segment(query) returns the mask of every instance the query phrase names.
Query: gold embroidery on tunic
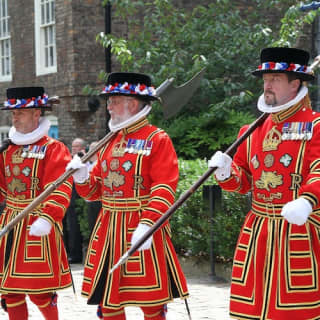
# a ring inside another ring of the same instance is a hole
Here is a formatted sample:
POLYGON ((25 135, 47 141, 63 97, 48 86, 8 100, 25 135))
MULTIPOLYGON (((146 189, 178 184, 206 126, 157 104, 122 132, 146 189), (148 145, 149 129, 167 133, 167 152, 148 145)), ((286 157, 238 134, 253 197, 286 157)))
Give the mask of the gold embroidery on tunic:
POLYGON ((269 151, 276 150, 278 149, 278 145, 281 143, 281 139, 282 135, 276 128, 277 127, 273 127, 267 134, 264 139, 263 142, 263 151, 269 151))
POLYGON ((143 185, 143 180, 144 180, 142 176, 138 175, 134 175, 134 184, 133 189, 135 190, 139 190, 139 188, 141 189, 145 189, 145 187, 143 185))
POLYGON ((264 163, 267 168, 271 167, 274 163, 274 156, 272 154, 268 154, 265 156, 264 163))
POLYGON ((112 170, 117 170, 119 167, 120 162, 119 159, 113 159, 110 164, 111 171, 112 170))
POLYGON ((17 195, 16 193, 15 198, 21 200, 25 200, 26 196, 24 195, 17 195))
POLYGON ((290 190, 296 190, 300 188, 301 187, 301 183, 303 179, 301 175, 299 174, 292 173, 290 174, 291 176, 291 183, 290 190))
POLYGON ((118 172, 110 171, 109 171, 108 175, 105 179, 104 177, 104 185, 112 190, 113 190, 113 186, 118 187, 124 185, 125 181, 125 177, 118 172))
POLYGON ((261 189, 265 189, 269 191, 270 191, 270 188, 275 188, 283 183, 283 179, 282 181, 283 176, 281 175, 277 175, 276 172, 277 171, 271 172, 262 171, 262 173, 260 179, 255 182, 257 188, 261 189))
POLYGON ((281 199, 282 197, 282 193, 278 192, 279 193, 270 193, 270 196, 268 197, 264 194, 257 193, 257 197, 260 199, 262 199, 267 202, 271 202, 275 199, 281 199))
POLYGON ((15 191, 20 192, 26 191, 26 183, 24 183, 19 179, 13 178, 11 182, 8 184, 8 188, 13 194, 15 191))
POLYGON ((40 180, 38 177, 31 177, 31 190, 40 190, 39 184, 40 180))
POLYGON ((112 151, 112 156, 115 157, 121 157, 125 154, 125 150, 127 145, 127 141, 125 141, 125 136, 123 136, 120 141, 119 143, 115 144, 115 145, 112 151))
POLYGON ((22 148, 18 148, 12 155, 12 163, 17 164, 19 164, 23 162, 24 158, 21 156, 22 152, 22 148))
POLYGON ((12 170, 12 171, 15 176, 19 176, 20 174, 20 170, 19 166, 15 165, 12 170))

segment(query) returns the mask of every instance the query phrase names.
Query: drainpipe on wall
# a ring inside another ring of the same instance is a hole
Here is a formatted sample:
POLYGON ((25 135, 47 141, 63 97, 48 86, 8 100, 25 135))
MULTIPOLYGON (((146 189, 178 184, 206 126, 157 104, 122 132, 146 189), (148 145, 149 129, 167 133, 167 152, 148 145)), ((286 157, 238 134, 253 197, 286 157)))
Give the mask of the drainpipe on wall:
MULTIPOLYGON (((110 1, 108 1, 105 7, 105 33, 106 35, 111 34, 111 5, 110 1)), ((111 71, 111 46, 107 46, 109 47, 105 48, 105 57, 106 73, 110 73, 111 71)), ((109 123, 110 116, 108 111, 106 107, 106 132, 109 132, 108 121, 109 123)))

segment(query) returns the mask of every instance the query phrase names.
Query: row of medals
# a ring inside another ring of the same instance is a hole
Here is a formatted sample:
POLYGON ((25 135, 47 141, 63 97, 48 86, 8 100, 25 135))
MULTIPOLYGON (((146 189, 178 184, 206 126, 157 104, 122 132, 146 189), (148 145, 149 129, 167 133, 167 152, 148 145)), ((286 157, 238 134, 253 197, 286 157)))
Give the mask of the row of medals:
POLYGON ((32 147, 29 144, 28 146, 24 146, 22 152, 21 157, 24 158, 30 158, 43 159, 45 156, 46 150, 46 146, 44 146, 36 145, 32 147))
POLYGON ((138 154, 149 156, 151 152, 153 142, 149 140, 134 139, 130 138, 129 138, 127 144, 124 139, 120 139, 122 140, 117 144, 115 146, 113 150, 112 155, 115 157, 119 157, 123 156, 127 151, 127 153, 138 154))
POLYGON ((287 122, 283 124, 282 133, 282 140, 310 140, 312 137, 313 127, 313 123, 311 122, 287 122))

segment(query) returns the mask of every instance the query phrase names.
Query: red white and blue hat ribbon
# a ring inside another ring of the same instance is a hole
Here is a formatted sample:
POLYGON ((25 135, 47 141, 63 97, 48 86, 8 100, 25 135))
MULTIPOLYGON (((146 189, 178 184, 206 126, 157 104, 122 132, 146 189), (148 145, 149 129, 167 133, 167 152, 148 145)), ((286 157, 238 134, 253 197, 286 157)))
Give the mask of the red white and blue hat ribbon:
POLYGON ((265 62, 260 65, 259 65, 258 69, 262 71, 265 70, 285 71, 289 71, 305 73, 311 73, 311 70, 309 66, 291 63, 289 64, 285 62, 265 62))
POLYGON ((34 97, 26 99, 22 98, 23 99, 9 99, 4 102, 4 107, 9 108, 15 109, 24 108, 30 108, 46 106, 48 101, 48 97, 45 93, 43 96, 34 97))
POLYGON ((101 93, 104 94, 122 94, 127 95, 125 94, 136 95, 142 95, 147 96, 156 97, 156 91, 154 87, 149 87, 144 84, 130 84, 126 82, 122 84, 120 83, 111 84, 106 86, 101 93))

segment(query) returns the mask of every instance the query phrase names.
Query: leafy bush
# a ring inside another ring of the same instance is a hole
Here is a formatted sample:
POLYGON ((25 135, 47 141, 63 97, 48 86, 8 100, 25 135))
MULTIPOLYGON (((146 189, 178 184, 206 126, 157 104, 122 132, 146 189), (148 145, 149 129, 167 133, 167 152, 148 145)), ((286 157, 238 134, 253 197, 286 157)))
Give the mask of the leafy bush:
POLYGON ((76 211, 78 219, 80 225, 80 229, 84 243, 88 243, 88 242, 90 235, 89 227, 88 222, 88 209, 87 202, 82 198, 78 198, 80 199, 76 199, 76 211))
MULTIPOLYGON (((213 225, 211 222, 210 212, 208 206, 203 198, 203 187, 201 186, 172 216, 170 221, 173 237, 173 242, 177 251, 181 254, 201 257, 210 255, 211 229, 213 230, 214 253, 219 259, 226 260, 232 259, 234 250, 238 236, 244 217, 248 210, 248 196, 232 193, 222 191, 221 209, 214 211, 213 225)), ((199 177, 207 171, 207 160, 185 160, 179 159, 180 179, 177 190, 177 199, 195 183, 199 177)), ((203 185, 211 185, 215 184, 214 178, 210 177, 203 185)))

